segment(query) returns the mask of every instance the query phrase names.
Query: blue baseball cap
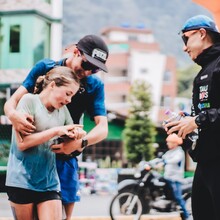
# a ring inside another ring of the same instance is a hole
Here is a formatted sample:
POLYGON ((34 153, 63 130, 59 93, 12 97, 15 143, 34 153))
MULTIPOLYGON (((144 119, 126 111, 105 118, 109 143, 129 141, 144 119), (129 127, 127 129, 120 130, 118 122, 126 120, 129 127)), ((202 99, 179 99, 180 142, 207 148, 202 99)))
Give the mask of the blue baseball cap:
POLYGON ((215 23, 212 19, 204 15, 199 15, 192 17, 187 20, 183 26, 181 32, 184 33, 191 30, 197 30, 201 28, 203 28, 210 31, 220 34, 216 24, 215 23))

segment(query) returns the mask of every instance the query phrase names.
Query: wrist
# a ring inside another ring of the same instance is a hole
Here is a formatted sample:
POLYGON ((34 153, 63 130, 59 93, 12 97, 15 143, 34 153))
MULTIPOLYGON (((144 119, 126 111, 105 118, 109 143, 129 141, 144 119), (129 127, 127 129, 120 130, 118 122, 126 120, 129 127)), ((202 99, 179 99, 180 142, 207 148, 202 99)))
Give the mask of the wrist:
POLYGON ((204 129, 207 119, 207 113, 204 111, 200 112, 195 118, 195 123, 198 127, 199 128, 203 127, 204 129))
POLYGON ((195 117, 195 123, 198 129, 201 125, 201 121, 199 115, 195 117))
POLYGON ((83 149, 88 146, 88 142, 87 137, 86 139, 85 137, 81 139, 81 148, 83 149))

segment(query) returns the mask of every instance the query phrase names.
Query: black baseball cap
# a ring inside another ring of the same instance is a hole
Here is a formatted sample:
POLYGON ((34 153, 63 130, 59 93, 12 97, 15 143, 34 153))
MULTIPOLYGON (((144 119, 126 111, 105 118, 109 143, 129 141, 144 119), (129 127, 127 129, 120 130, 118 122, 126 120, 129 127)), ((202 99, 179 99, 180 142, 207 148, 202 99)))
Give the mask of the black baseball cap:
POLYGON ((98 67, 103 70, 103 71, 108 72, 108 70, 105 64, 109 54, 109 51, 107 46, 105 42, 99 37, 95 35, 86 35, 86 36, 79 40, 79 41, 76 45, 79 50, 82 51, 87 60, 92 64, 98 67))

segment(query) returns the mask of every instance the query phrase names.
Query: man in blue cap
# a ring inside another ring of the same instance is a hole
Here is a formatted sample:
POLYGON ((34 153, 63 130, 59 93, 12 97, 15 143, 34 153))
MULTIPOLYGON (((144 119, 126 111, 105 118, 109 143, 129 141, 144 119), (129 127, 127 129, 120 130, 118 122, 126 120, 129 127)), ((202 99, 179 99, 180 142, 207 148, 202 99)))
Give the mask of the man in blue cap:
POLYGON ((188 134, 198 128, 199 136, 194 149, 191 152, 192 159, 197 162, 197 166, 194 178, 192 196, 192 209, 194 220, 220 220, 220 173, 219 169, 220 147, 220 34, 214 21, 208 17, 203 15, 197 15, 187 20, 182 28, 181 33, 184 44, 183 48, 184 52, 188 53, 192 60, 196 63, 201 66, 201 69, 195 78, 193 83, 192 110, 191 117, 186 117, 178 122, 171 122, 165 125, 168 135, 178 130, 178 135, 184 139, 186 138, 188 134))

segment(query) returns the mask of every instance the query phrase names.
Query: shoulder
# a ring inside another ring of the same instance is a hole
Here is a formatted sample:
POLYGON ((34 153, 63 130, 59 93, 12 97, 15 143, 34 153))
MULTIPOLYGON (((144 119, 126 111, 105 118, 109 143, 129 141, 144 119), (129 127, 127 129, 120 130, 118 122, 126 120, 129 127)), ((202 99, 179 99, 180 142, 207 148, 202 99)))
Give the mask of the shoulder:
POLYGON ((29 103, 34 103, 38 101, 39 100, 39 96, 36 94, 28 93, 24 95, 23 95, 19 102, 27 103, 31 104, 29 103))
POLYGON ((87 77, 87 84, 91 84, 99 86, 97 85, 104 85, 103 81, 100 79, 101 78, 96 75, 91 75, 87 77))
POLYGON ((184 152, 181 146, 178 146, 176 149, 176 151, 182 154, 184 154, 184 152))
POLYGON ((27 109, 26 108, 30 109, 28 108, 33 108, 39 104, 38 101, 39 103, 39 96, 34 94, 28 93, 24 95, 23 95, 19 102, 17 106, 17 109, 23 108, 27 109))
POLYGON ((36 95, 29 93, 25 94, 24 94, 21 99, 22 100, 35 100, 36 99, 36 95))
POLYGON ((37 62, 34 68, 38 68, 36 67, 41 68, 39 67, 44 68, 49 68, 49 69, 54 67, 56 64, 57 63, 53 60, 48 58, 44 58, 46 59, 43 59, 37 62))
POLYGON ((97 76, 95 75, 91 75, 87 77, 86 80, 87 90, 90 94, 90 92, 94 92, 101 89, 105 90, 104 89, 104 84, 102 80, 97 76))

